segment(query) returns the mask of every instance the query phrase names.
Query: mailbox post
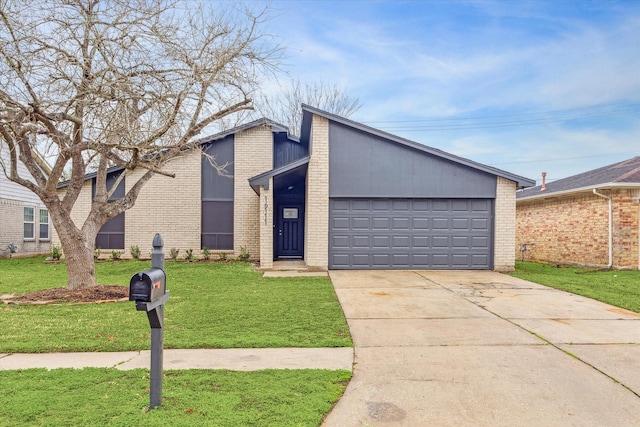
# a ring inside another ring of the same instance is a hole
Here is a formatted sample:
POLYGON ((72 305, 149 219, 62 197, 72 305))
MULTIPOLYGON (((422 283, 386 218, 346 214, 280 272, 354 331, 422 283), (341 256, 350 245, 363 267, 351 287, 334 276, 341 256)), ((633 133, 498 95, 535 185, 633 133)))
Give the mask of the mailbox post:
POLYGON ((151 254, 152 262, 152 268, 138 273, 131 278, 130 285, 129 300, 136 302, 136 311, 146 311, 151 329, 150 389, 150 409, 160 406, 162 401, 163 341, 164 305, 169 298, 169 293, 166 289, 166 276, 164 270, 163 238, 159 233, 154 236, 153 243, 153 250, 151 254))

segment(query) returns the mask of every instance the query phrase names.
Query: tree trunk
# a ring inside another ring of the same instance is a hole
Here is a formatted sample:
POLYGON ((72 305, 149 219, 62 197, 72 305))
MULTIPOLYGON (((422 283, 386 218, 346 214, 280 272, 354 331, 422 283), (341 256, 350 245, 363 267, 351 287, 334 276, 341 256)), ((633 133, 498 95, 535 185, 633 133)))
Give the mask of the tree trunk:
POLYGON ((60 209, 50 209, 51 218, 55 225, 60 241, 65 259, 68 276, 68 289, 75 289, 97 285, 95 273, 94 252, 93 247, 97 232, 92 232, 95 227, 91 227, 87 230, 79 230, 74 223, 69 214, 60 209))
POLYGON ((66 250, 63 242, 63 253, 66 253, 65 257, 68 276, 68 289, 76 289, 91 286, 97 286, 95 271, 94 254, 93 247, 86 247, 81 239, 71 242, 73 249, 69 252, 68 245, 66 250))

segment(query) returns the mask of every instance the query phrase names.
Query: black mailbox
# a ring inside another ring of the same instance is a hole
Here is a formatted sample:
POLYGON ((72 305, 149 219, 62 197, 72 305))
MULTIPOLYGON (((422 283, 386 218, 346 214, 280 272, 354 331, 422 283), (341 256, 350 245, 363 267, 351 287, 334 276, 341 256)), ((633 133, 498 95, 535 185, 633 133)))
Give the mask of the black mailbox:
POLYGON ((165 294, 166 284, 165 274, 163 270, 159 268, 153 268, 137 273, 130 279, 129 301, 146 302, 152 302, 157 300, 165 294))

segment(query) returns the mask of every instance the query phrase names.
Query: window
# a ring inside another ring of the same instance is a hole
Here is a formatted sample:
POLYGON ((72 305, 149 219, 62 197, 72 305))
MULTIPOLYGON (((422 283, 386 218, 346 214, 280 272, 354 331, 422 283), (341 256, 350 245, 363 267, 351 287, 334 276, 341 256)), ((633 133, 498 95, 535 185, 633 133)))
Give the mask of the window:
POLYGON ((23 234, 24 239, 34 239, 35 237, 34 233, 35 225, 34 223, 35 209, 34 207, 24 207, 24 236, 23 234))
MULTIPOLYGON (((125 249, 125 213, 123 212, 105 223, 98 232, 94 245, 98 248, 105 249, 125 249)), ((109 202, 121 199, 125 194, 125 179, 124 177, 109 199, 109 202)), ((106 186, 109 191, 115 183, 123 170, 118 170, 107 175, 106 186)), ((96 178, 94 178, 92 184, 92 201, 95 196, 96 188, 96 178)))
POLYGON ((45 240, 49 240, 49 220, 48 211, 45 209, 39 209, 39 239, 45 240))
POLYGON ((208 154, 214 156, 218 165, 226 165, 225 174, 221 174, 210 162, 206 156, 202 157, 201 198, 201 246, 216 250, 233 250, 234 232, 234 142, 233 135, 209 145, 203 150, 208 154))

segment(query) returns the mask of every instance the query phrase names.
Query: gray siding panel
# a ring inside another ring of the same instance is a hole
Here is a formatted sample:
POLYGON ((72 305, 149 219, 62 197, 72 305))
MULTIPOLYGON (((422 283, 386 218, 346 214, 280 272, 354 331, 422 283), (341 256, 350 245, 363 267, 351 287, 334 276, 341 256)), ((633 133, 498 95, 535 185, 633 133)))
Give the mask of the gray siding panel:
MULTIPOLYGON (((102 249, 125 249, 125 213, 123 212, 105 223, 99 231, 96 237, 95 246, 102 249)), ((125 196, 126 176, 120 183, 109 199, 109 201, 119 200, 125 196)), ((107 174, 106 185, 107 191, 111 191, 112 188, 121 174, 123 170, 117 170, 107 174)), ((92 179, 92 201, 95 196, 96 188, 96 178, 92 179)))
POLYGON ((330 199, 330 230, 329 269, 492 269, 493 237, 493 200, 489 199, 330 199))
POLYGON ((287 165, 303 158, 309 155, 307 147, 300 143, 300 142, 289 139, 286 132, 282 132, 274 135, 274 169, 287 165))
POLYGON ((496 198, 496 176, 423 152, 335 122, 330 122, 329 133, 330 148, 329 153, 330 174, 329 185, 330 197, 395 197, 418 198, 496 198))
POLYGON ((214 157, 217 166, 224 167, 224 171, 220 172, 213 166, 207 157, 203 156, 201 166, 202 173, 201 192, 202 201, 201 208, 201 247, 220 250, 233 249, 234 190, 234 136, 230 135, 212 143, 203 148, 205 153, 214 157))
POLYGON ((215 162, 218 167, 224 167, 224 170, 220 172, 213 166, 207 156, 202 156, 202 182, 201 191, 203 200, 233 200, 234 194, 234 185, 233 181, 234 167, 234 137, 231 135, 202 148, 204 152, 215 159, 215 162))

